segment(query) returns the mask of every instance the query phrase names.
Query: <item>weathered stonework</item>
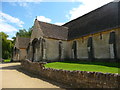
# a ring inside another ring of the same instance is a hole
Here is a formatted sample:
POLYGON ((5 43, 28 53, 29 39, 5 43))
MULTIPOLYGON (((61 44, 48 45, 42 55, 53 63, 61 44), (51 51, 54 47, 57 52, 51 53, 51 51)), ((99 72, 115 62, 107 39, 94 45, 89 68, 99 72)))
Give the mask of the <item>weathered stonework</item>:
MULTIPOLYGON (((115 59, 115 57, 111 57, 110 46, 109 42, 110 38, 110 34, 111 32, 115 32, 116 38, 116 51, 118 60, 120 58, 119 51, 120 51, 119 44, 120 44, 119 41, 120 41, 119 38, 120 35, 119 34, 120 30, 118 29, 112 29, 114 30, 109 30, 105 32, 101 32, 93 34, 86 36, 80 38, 67 41, 62 40, 58 40, 44 37, 42 38, 45 40, 45 44, 44 46, 45 48, 43 49, 45 53, 45 57, 44 60, 48 60, 53 61, 59 60, 59 42, 63 43, 62 44, 61 52, 62 56, 61 54, 61 59, 63 60, 67 58, 68 59, 75 59, 74 57, 73 49, 72 48, 73 46, 73 42, 76 41, 76 54, 77 58, 76 59, 89 59, 88 52, 89 47, 88 46, 88 41, 89 37, 92 37, 93 49, 94 55, 93 53, 94 59, 115 59)), ((41 52, 42 48, 40 43, 36 46, 39 46, 39 48, 36 48, 34 55, 35 57, 34 56, 35 61, 39 61, 42 60, 41 52)), ((33 37, 38 39, 39 41, 42 37, 38 36, 40 37, 34 36, 33 37)), ((32 50, 33 46, 31 46, 31 49, 29 48, 30 49, 29 52, 30 53, 32 54, 32 50)), ((31 55, 27 55, 29 56, 28 60, 31 56, 31 55)))
POLYGON ((116 31, 116 43, 117 55, 118 59, 120 59, 120 29, 119 27, 116 31))
POLYGON ((46 45, 47 44, 46 48, 47 46, 46 56, 47 54, 47 59, 52 60, 57 60, 59 56, 59 52, 58 48, 59 50, 58 46, 58 42, 60 41, 57 40, 47 39, 46 43, 47 41, 46 45), (54 48, 51 48, 52 47, 54 48), (53 54, 54 54, 54 55, 53 56, 53 54))
POLYGON ((73 88, 120 88, 120 75, 118 74, 105 73, 95 72, 79 71, 71 71, 58 69, 46 68, 44 67, 44 63, 33 62, 26 60, 25 60, 21 62, 22 68, 28 71, 41 76, 51 80, 55 80, 54 81, 68 85, 73 88))
POLYGON ((18 37, 16 37, 15 45, 14 45, 12 59, 14 61, 19 61, 23 60, 27 58, 27 53, 26 49, 29 43, 30 38, 18 37))
POLYGON ((88 59, 88 53, 87 42, 88 38, 81 38, 77 40, 77 59, 88 59))
POLYGON ((100 33, 96 34, 98 35, 93 35, 93 43, 94 51, 94 55, 96 59, 102 59, 100 58, 106 59, 110 59, 110 56, 109 52, 110 54, 109 49, 109 34, 110 36, 109 32, 105 33, 102 34, 100 33), (102 35, 100 40, 100 34, 102 35))

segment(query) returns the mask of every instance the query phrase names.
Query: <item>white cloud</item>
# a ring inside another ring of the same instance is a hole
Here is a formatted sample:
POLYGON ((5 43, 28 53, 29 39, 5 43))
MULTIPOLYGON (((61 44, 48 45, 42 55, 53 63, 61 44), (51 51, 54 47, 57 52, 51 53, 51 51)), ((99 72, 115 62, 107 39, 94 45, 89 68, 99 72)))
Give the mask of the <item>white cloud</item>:
POLYGON ((11 40, 12 37, 15 36, 15 35, 18 30, 19 29, 17 29, 13 26, 5 22, 1 22, 0 20, 0 32, 4 32, 10 36, 9 39, 11 40))
POLYGON ((23 7, 28 7, 28 3, 26 2, 20 2, 19 5, 23 7))
POLYGON ((114 0, 114 2, 119 2, 120 0, 114 0))
POLYGON ((13 39, 8 37, 7 39, 10 40, 14 41, 13 40, 13 39))
POLYGON ((29 7, 29 2, 9 2, 10 5, 15 6, 25 7, 29 7))
POLYGON ((18 26, 16 27, 23 27, 24 22, 19 19, 15 17, 13 17, 7 14, 0 11, 0 32, 4 32, 10 36, 9 40, 10 38, 11 40, 11 37, 15 36, 15 33, 19 30, 17 28, 12 25, 15 24, 18 26))
POLYGON ((49 18, 44 17, 46 16, 37 16, 37 20, 50 23, 51 21, 51 19, 49 18))
POLYGON ((102 6, 114 0, 91 0, 93 1, 89 0, 71 0, 74 1, 78 1, 82 3, 83 4, 81 4, 76 8, 74 8, 69 11, 69 15, 66 15, 66 17, 70 20, 74 19, 87 13, 91 11, 96 9, 97 8, 102 6))
POLYGON ((79 2, 81 0, 0 0, 3 2, 79 2))
POLYGON ((54 24, 59 25, 63 25, 65 23, 56 22, 58 23, 54 23, 54 24))
MULTIPOLYGON (((37 20, 49 23, 51 23, 52 20, 51 19, 44 16, 37 16, 37 20)), ((57 22, 53 24, 59 25, 63 25, 65 23, 57 22)))
POLYGON ((1 16, 3 20, 7 22, 13 23, 20 27, 23 27, 24 22, 20 20, 17 18, 11 16, 0 11, 0 18, 1 16))
POLYGON ((17 29, 9 24, 3 22, 1 23, 0 21, 0 31, 5 32, 9 33, 7 32, 11 33, 9 32, 19 31, 17 29))
MULTIPOLYGON (((1 2, 80 2, 82 0, 1 0, 1 2)), ((113 0, 116 1, 120 1, 120 0, 113 0)), ((94 3, 93 0, 92 2, 94 3)), ((101 1, 102 0, 100 0, 100 1, 101 1)), ((105 0, 105 1, 106 1, 107 0, 105 0)))
MULTIPOLYGON (((40 2, 44 0, 42 0, 0 0, 3 2, 40 2)), ((45 0, 45 1, 46 1, 47 0, 45 0)))

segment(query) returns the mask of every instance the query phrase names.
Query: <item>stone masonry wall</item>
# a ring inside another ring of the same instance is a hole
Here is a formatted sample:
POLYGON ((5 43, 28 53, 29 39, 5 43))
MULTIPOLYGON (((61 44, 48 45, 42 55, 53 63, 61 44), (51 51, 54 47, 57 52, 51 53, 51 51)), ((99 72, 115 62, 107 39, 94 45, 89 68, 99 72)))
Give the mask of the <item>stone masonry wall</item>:
POLYGON ((120 59, 120 28, 116 30, 116 44, 117 54, 117 58, 120 59))
POLYGON ((100 34, 96 35, 93 35, 93 39, 94 53, 94 57, 97 59, 102 59, 100 58, 105 59, 110 59, 110 55, 109 46, 109 38, 110 32, 105 32, 107 33, 101 34, 102 36, 102 40, 101 38, 100 40, 100 34))
POLYGON ((65 84, 71 86, 69 87, 78 88, 119 88, 120 86, 120 75, 118 74, 114 74, 106 73, 106 74, 98 72, 94 72, 80 71, 74 71, 62 70, 47 68, 44 67, 44 63, 32 62, 27 60, 23 60, 21 63, 22 68, 32 73, 39 75, 48 79, 53 80, 57 82, 65 84))

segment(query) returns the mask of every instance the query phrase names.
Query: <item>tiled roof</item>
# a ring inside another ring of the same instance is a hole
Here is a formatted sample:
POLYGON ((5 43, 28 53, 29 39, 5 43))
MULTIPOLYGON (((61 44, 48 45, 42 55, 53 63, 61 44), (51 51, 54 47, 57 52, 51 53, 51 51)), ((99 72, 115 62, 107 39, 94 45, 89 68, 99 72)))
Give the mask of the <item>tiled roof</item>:
POLYGON ((41 29, 43 33, 45 36, 46 37, 58 39, 67 40, 68 32, 68 28, 63 26, 60 26, 56 25, 43 22, 39 21, 38 21, 41 29))
POLYGON ((22 37, 17 37, 18 41, 17 44, 18 42, 18 48, 27 48, 28 44, 29 44, 30 38, 22 37))
POLYGON ((62 26, 65 26, 69 28, 68 31, 68 40, 78 38, 86 35, 95 33, 108 30, 115 28, 119 26, 120 26, 120 21, 119 23, 120 19, 119 21, 120 14, 118 14, 119 11, 117 10, 120 10, 120 2, 113 2, 109 3, 89 13, 82 16, 67 23, 62 26))
POLYGON ((87 35, 96 33, 108 30, 115 28, 118 28, 116 27, 120 26, 120 19, 119 21, 120 13, 119 15, 120 9, 120 2, 112 2, 110 3, 109 3, 101 7, 86 14, 65 24, 61 26, 56 25, 43 22, 39 21, 36 19, 39 23, 39 25, 45 37, 53 38, 58 39, 65 40, 69 40, 82 37, 82 36, 86 36, 87 35))

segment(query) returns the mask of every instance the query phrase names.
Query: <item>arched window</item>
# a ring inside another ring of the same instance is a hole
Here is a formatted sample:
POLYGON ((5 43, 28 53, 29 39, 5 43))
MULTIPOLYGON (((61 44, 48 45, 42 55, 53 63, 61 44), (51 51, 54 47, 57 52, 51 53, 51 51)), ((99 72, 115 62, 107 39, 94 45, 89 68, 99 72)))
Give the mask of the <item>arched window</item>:
POLYGON ((30 50, 30 44, 29 42, 27 49, 26 47, 27 55, 30 50))
POLYGON ((88 51, 88 55, 89 59, 93 60, 94 59, 94 55, 93 44, 93 40, 91 36, 90 38, 89 36, 87 45, 88 51))
POLYGON ((42 48, 41 46, 42 50, 42 59, 46 59, 46 40, 44 39, 42 39, 42 48))
POLYGON ((112 32, 110 33, 109 44, 114 44, 115 42, 115 32, 112 32))
POLYGON ((115 32, 111 32, 110 34, 109 41, 110 54, 110 56, 111 59, 117 58, 116 49, 116 43, 115 32))
POLYGON ((103 33, 100 33, 100 37, 101 41, 103 37, 102 34, 103 33))
POLYGON ((33 50, 32 57, 32 63, 34 61, 36 48, 36 44, 38 41, 38 39, 36 37, 32 42, 32 50, 33 48, 32 52, 33 50))
POLYGON ((62 42, 59 42, 59 58, 61 61, 62 55, 62 42))
POLYGON ((77 59, 77 42, 75 41, 73 41, 72 50, 73 59, 77 59))

